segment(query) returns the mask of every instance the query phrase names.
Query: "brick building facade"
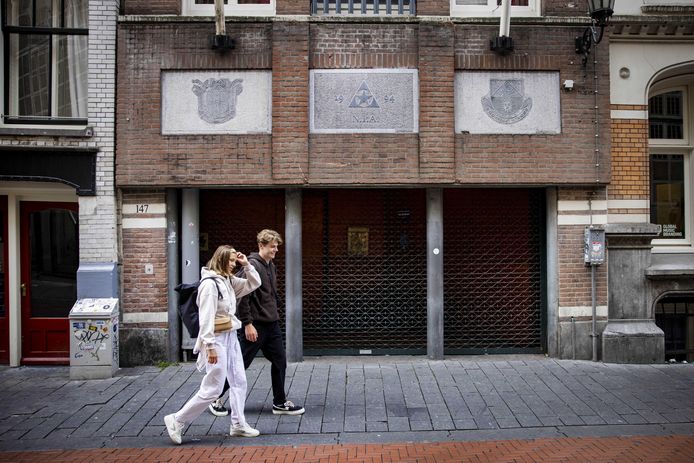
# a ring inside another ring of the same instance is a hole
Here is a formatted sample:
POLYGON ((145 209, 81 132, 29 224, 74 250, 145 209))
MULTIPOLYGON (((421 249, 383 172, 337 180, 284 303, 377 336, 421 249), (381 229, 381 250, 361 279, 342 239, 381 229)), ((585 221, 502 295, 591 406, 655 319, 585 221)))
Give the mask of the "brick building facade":
POLYGON ((0 180, 0 276, 2 287, 0 318, 0 362, 12 365, 43 363, 69 363, 68 313, 78 297, 118 297, 118 250, 115 175, 115 38, 119 2, 112 0, 88 1, 67 0, 62 8, 50 2, 3 1, 2 24, 4 83, 2 119, 0 123, 0 150, 3 156, 0 180))
POLYGON ((122 312, 121 357, 124 364, 144 363, 175 355, 187 336, 178 337, 172 288, 178 281, 195 280, 200 267, 218 244, 230 243, 246 253, 254 250, 255 232, 268 226, 286 234, 286 245, 278 259, 287 325, 287 346, 290 359, 299 360, 304 353, 419 353, 437 357, 449 353, 542 352, 562 358, 591 358, 593 305, 600 333, 608 320, 608 266, 597 266, 594 278, 583 260, 585 226, 648 222, 649 174, 647 120, 616 117, 622 111, 645 112, 645 106, 611 102, 609 38, 592 51, 591 63, 584 67, 573 47, 588 23, 584 10, 556 0, 529 1, 530 13, 512 13, 510 34, 516 49, 506 56, 490 51, 490 40, 498 35, 499 19, 492 14, 469 15, 453 1, 419 0, 415 14, 313 15, 310 0, 273 2, 274 14, 239 17, 227 6, 226 30, 236 48, 223 52, 209 47, 214 18, 184 14, 193 2, 125 0, 118 24, 116 179, 122 210, 122 312), (417 130, 374 133, 344 130, 326 134, 311 129, 313 71, 360 71, 417 70, 417 130), (194 71, 206 76, 245 71, 271 72, 271 132, 163 134, 165 99, 176 99, 162 88, 165 76, 194 71), (456 114, 465 110, 456 99, 456 78, 464 75, 529 76, 549 73, 557 84, 546 92, 557 97, 559 132, 482 133, 456 130, 456 114), (354 245, 359 237, 368 243, 367 248, 354 245))

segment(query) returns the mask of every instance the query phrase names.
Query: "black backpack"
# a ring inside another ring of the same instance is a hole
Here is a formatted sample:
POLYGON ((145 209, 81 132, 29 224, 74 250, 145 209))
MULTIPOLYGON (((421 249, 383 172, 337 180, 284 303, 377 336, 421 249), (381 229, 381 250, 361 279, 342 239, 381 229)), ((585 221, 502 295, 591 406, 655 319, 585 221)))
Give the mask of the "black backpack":
POLYGON ((219 300, 223 299, 222 293, 219 287, 215 277, 206 277, 193 284, 179 284, 174 289, 179 294, 178 301, 178 309, 179 315, 191 338, 196 338, 199 333, 199 308, 197 304, 197 298, 199 286, 201 282, 207 279, 213 279, 217 288, 219 300))

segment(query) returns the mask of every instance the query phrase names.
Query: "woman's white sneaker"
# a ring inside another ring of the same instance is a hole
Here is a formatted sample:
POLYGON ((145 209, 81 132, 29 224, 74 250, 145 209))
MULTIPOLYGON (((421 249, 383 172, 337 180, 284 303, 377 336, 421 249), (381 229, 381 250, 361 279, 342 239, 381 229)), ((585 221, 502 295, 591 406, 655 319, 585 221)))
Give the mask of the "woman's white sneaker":
POLYGON ((234 437, 257 437, 260 433, 258 430, 253 428, 250 425, 246 424, 241 426, 240 425, 234 426, 232 425, 230 429, 230 435, 234 437))
POLYGON ((184 425, 176 421, 174 414, 164 416, 164 420, 169 436, 174 443, 178 444, 182 444, 182 433, 184 425))

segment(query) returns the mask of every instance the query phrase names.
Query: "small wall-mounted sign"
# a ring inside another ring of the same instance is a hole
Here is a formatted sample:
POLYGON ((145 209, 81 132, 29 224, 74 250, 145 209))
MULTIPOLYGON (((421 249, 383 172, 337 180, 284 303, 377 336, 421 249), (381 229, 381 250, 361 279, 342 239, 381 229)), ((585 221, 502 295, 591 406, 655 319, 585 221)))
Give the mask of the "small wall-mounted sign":
POLYGON ((366 227, 348 227, 348 255, 353 256, 363 256, 368 255, 369 243, 369 229, 366 227))

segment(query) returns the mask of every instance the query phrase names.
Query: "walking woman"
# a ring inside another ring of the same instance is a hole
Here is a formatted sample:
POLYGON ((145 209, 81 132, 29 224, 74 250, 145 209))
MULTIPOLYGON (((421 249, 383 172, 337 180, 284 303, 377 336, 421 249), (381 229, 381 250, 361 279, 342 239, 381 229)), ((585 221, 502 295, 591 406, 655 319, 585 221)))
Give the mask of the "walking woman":
POLYGON ((164 420, 169 436, 174 443, 181 444, 183 427, 201 414, 221 394, 226 378, 231 386, 229 400, 231 421, 230 436, 254 437, 259 435, 259 431, 247 424, 244 414, 245 399, 247 386, 243 360, 236 332, 242 326, 236 315, 236 301, 259 287, 261 283, 258 272, 248 261, 247 257, 230 246, 223 245, 218 247, 206 267, 202 267, 197 299, 200 329, 193 352, 198 354, 197 369, 206 373, 198 391, 178 412, 165 416, 164 420), (243 266, 246 279, 234 276, 234 270, 237 262, 243 266))

